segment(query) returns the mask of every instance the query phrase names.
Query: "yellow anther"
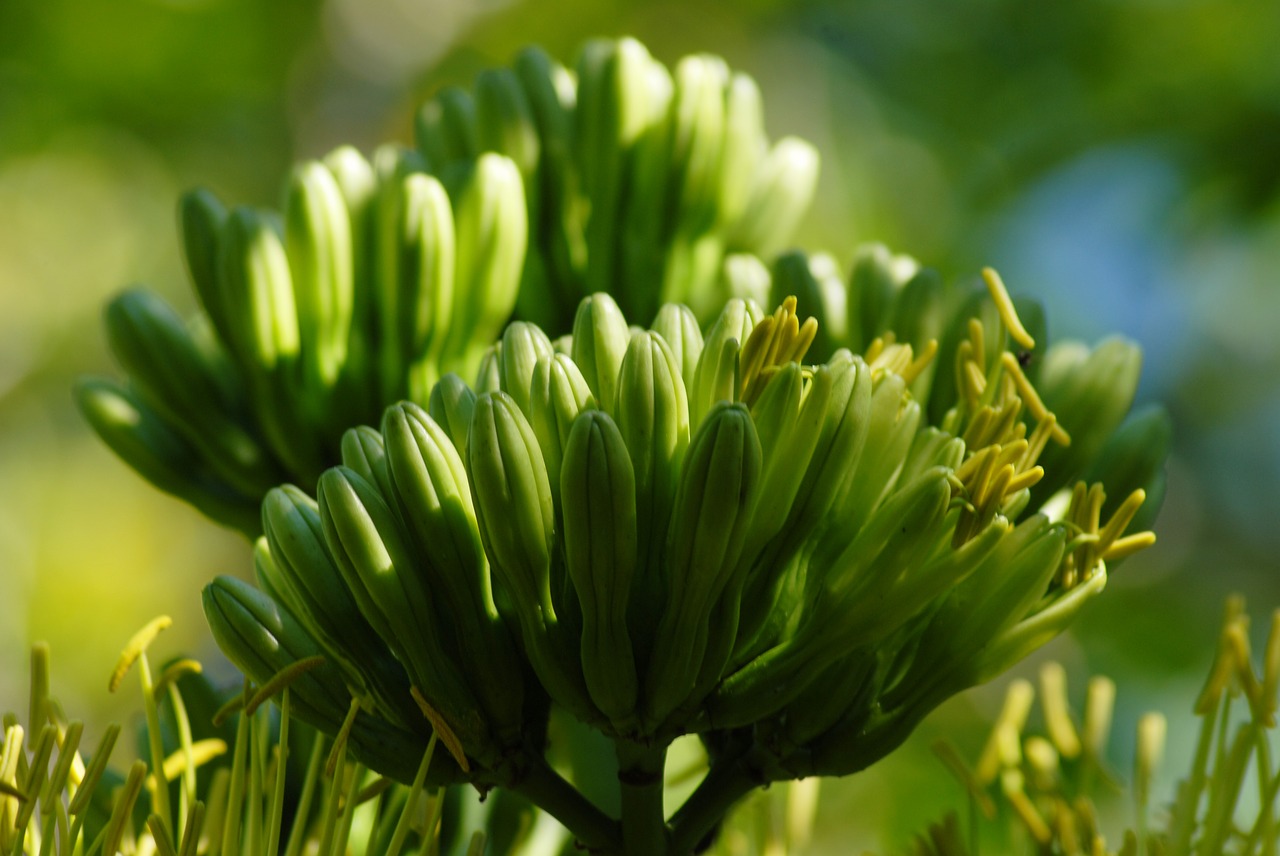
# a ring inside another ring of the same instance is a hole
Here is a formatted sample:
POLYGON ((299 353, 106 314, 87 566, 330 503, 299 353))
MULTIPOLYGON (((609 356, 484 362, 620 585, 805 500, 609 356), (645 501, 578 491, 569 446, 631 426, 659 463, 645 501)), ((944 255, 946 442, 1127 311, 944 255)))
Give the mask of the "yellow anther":
POLYGON ((986 390, 987 384, 986 377, 975 362, 971 361, 965 364, 964 371, 964 382, 965 396, 971 407, 976 408, 986 390))
POLYGON ((1027 468, 1035 463, 1046 447, 1056 425, 1056 416, 1050 412, 1045 420, 1038 421, 1028 440, 1028 448, 1022 465, 1027 468))
MULTIPOLYGON (((1018 393, 1032 416, 1039 421, 1046 421, 1053 415, 1046 407, 1029 380, 1025 375, 1013 354, 1005 351, 1001 356, 1002 364, 1016 385, 1018 393)), ((1059 444, 1065 446, 1070 444, 1070 438, 1066 431, 1057 424, 1055 416, 1054 423, 1050 429, 1053 437, 1059 444)))
POLYGON ((925 370, 935 357, 938 350, 938 343, 936 339, 930 339, 922 351, 900 374, 907 384, 911 384, 925 370))
MULTIPOLYGON (((226 742, 216 737, 192 742, 189 755, 186 749, 179 749, 164 759, 163 766, 163 777, 165 782, 172 782, 189 768, 198 768, 225 754, 227 747, 226 742)), ((156 788, 156 779, 153 773, 147 778, 147 788, 156 788)))
POLYGON ((1036 484, 1043 478, 1044 472, 1043 468, 1039 466, 1035 466, 1027 470, 1020 472, 1009 484, 1006 492, 1010 495, 1018 493, 1023 490, 1028 489, 1036 484))
POLYGON ((1120 560, 1149 547, 1156 543, 1156 536, 1154 532, 1145 531, 1120 538, 1113 542, 1104 552, 1102 558, 1106 561, 1114 562, 1120 560))
POLYGON ((1016 679, 1008 686, 1000 714, 979 758, 975 771, 976 778, 985 785, 995 780, 1003 763, 1012 755, 1012 764, 1020 763, 1019 751, 1020 735, 1026 723, 1035 695, 1034 687, 1024 679, 1016 679))
POLYGON ((976 318, 970 318, 968 324, 970 352, 967 357, 977 364, 979 371, 985 375, 986 371, 985 352, 985 330, 980 320, 976 318))
POLYGON ((1119 538, 1145 501, 1145 491, 1136 488, 1126 499, 1122 504, 1112 515, 1108 522, 1099 532, 1099 538, 1101 547, 1104 551, 1119 538))
POLYGON ((1005 286, 998 273, 993 268, 987 267, 981 271, 989 293, 999 313, 1002 322, 1012 337, 1018 344, 1027 349, 1034 349, 1035 341, 1025 329, 1017 315, 1016 310, 1005 286))
POLYGON ((1063 757, 1074 758, 1080 754, 1081 744, 1074 724, 1070 717, 1067 693, 1066 672, 1060 663, 1048 662, 1041 667, 1040 676, 1042 707, 1049 736, 1063 757))
POLYGON ((431 706, 416 686, 411 686, 411 694, 414 700, 429 721, 435 733, 457 763, 463 772, 470 772, 470 766, 461 742, 442 715, 431 706))
POLYGON ((1042 847, 1047 846, 1052 841, 1052 832, 1029 797, 1025 793, 1022 774, 1016 770, 1006 770, 1001 779, 1002 790, 1014 811, 1022 821, 1033 839, 1042 847))
POLYGON ((114 693, 133 664, 142 654, 159 633, 171 626, 172 620, 168 615, 161 615, 150 622, 134 635, 123 650, 117 662, 109 681, 109 691, 114 693))
POLYGON ((769 380, 776 372, 771 369, 793 362, 800 362, 816 337, 817 319, 809 318, 801 326, 796 315, 796 297, 788 296, 773 314, 762 319, 753 329, 739 355, 739 399, 749 405, 754 402, 769 380))
POLYGON ((892 343, 893 339, 892 334, 889 333, 882 337, 876 337, 868 346, 863 356, 866 363, 870 365, 878 359, 885 349, 887 345, 892 343))
POLYGON ((285 688, 289 686, 306 673, 324 664, 326 661, 323 655, 314 655, 298 661, 282 669, 255 691, 245 705, 244 711, 246 715, 252 716, 260 706, 285 688))

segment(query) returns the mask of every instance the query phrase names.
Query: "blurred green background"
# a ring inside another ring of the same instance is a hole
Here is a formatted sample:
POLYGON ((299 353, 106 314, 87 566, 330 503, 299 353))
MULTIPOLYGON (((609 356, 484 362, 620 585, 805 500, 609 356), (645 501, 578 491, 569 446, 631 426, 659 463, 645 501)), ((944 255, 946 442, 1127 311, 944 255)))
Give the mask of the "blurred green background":
MULTIPOLYGON (((105 682, 121 647, 136 628, 163 611, 177 619, 159 651, 192 653, 217 671, 220 660, 199 613, 199 587, 216 573, 249 573, 248 545, 146 485, 98 443, 71 406, 70 385, 81 372, 113 373, 98 315, 105 298, 128 284, 145 283, 182 308, 193 306, 179 254, 174 213, 178 192, 200 183, 232 203, 277 204, 289 163, 348 141, 367 151, 383 140, 410 142, 413 111, 438 86, 463 82, 535 41, 566 62, 589 36, 634 34, 668 65, 694 51, 716 52, 755 77, 764 92, 770 135, 797 134, 813 141, 824 155, 818 201, 800 238, 847 261, 856 241, 879 240, 955 277, 993 264, 1013 290, 1045 301, 1055 338, 1097 339, 1113 329, 1140 341, 1148 355, 1140 398, 1165 402, 1174 415, 1178 439, 1156 547, 1124 565, 1072 634, 1041 654, 1067 663, 1077 699, 1089 672, 1109 673, 1120 683, 1115 764, 1123 775, 1137 714, 1154 707, 1170 715, 1171 739, 1163 796, 1185 760, 1191 701, 1210 658, 1223 597, 1232 590, 1248 595, 1259 631, 1280 601, 1276 556, 1280 543, 1280 142, 1280 5, 1273 0, 1082 0, 1072 3, 775 0, 640 2, 337 0, 267 3, 244 0, 0 0, 0 711, 25 705, 26 646, 41 638, 53 646, 55 689, 68 710, 99 725, 136 716, 136 694, 108 697, 105 682)), ((895 758, 860 776, 826 787, 818 852, 901 851, 911 833, 963 800, 927 748, 943 732, 974 755, 1003 692, 1003 680, 946 705, 895 758)))

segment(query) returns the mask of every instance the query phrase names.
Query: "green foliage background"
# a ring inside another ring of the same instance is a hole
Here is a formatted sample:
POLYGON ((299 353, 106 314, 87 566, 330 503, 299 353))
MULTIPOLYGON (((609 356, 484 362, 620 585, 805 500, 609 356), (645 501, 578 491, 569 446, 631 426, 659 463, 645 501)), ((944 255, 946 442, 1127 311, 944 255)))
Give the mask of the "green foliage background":
MULTIPOLYGON (((249 573, 248 545, 144 484, 93 437, 71 405, 70 384, 79 373, 112 371, 98 317, 103 300, 127 284, 144 281, 183 308, 193 304, 178 251, 174 211, 179 190, 202 183, 230 202, 277 203, 290 162, 350 141, 365 150, 386 139, 409 142, 415 106, 441 85, 464 82, 533 41, 565 60, 589 36, 634 34, 668 65, 686 53, 709 50, 754 75, 764 92, 770 136, 795 133, 816 143, 824 157, 819 196, 801 242, 846 259, 857 241, 880 240, 956 277, 993 264, 1015 292, 1035 294, 1047 303, 1053 336, 1095 339, 1114 329, 1141 341, 1148 355, 1142 398, 1167 402, 1178 434, 1158 546, 1126 564, 1070 637, 1044 654, 1065 660, 1080 690, 1087 671, 1108 672, 1120 683, 1117 758, 1130 758, 1128 726, 1144 708, 1161 707, 1171 718, 1170 775, 1182 765, 1190 700, 1210 657, 1220 605, 1228 590, 1244 591, 1259 617, 1279 604, 1275 487, 1280 480, 1280 138, 1280 4, 1267 0, 1088 0, 1072 3, 778 0, 659 2, 392 0, 256 3, 245 0, 0 0, 0 710, 24 697, 26 646, 45 638, 53 647, 55 688, 66 706, 98 725, 130 716, 135 700, 106 696, 105 680, 124 639, 157 612, 176 616, 166 648, 220 663, 199 611, 199 586, 219 572, 249 573)), ((1000 696, 994 686, 947 705, 892 761, 826 790, 818 852, 845 852, 849 840, 889 850, 961 798, 926 747, 942 731, 973 752, 1000 696)))

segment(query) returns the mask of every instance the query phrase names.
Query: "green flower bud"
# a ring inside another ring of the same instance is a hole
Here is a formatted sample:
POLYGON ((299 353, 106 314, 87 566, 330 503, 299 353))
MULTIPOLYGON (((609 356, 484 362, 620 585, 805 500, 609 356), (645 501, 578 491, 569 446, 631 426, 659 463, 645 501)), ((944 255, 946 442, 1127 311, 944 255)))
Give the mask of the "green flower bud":
MULTIPOLYGON (((220 576, 204 588, 202 599, 205 613, 215 640, 227 657, 251 679, 262 685, 284 668, 303 659, 324 654, 321 648, 293 614, 248 583, 233 577, 220 576)), ((337 667, 327 663, 299 677, 290 688, 296 701, 295 710, 305 720, 319 719, 336 730, 346 715, 350 698, 337 667)))
POLYGON ((200 458, 226 483, 249 497, 271 488, 271 481, 282 476, 271 456, 254 435, 229 415, 239 406, 235 392, 226 389, 212 355, 207 355, 166 302, 147 292, 134 289, 119 296, 107 306, 106 325, 111 349, 132 379, 135 388, 151 408, 161 414, 168 425, 199 451, 200 458))
POLYGON ((347 684, 361 694, 370 693, 377 702, 380 715, 403 728, 422 719, 411 699, 408 674, 358 609, 327 548, 317 503, 293 485, 270 490, 263 502, 263 529, 265 534, 254 554, 260 554, 262 545, 270 547, 256 566, 274 598, 306 625, 327 656, 341 669, 347 684))
POLYGON ((433 177, 414 172, 403 179, 401 238, 399 313, 385 313, 396 330, 394 340, 402 350, 398 355, 384 347, 383 370, 386 376, 408 375, 408 391, 411 396, 423 400, 439 376, 439 366, 454 313, 454 303, 460 298, 455 289, 456 241, 453 210, 445 188, 433 177))
POLYGON ((613 298, 604 293, 597 293, 583 299, 578 308, 573 325, 572 356, 600 408, 608 412, 614 412, 615 393, 619 370, 630 340, 630 333, 626 321, 613 298))
POLYGON ((229 215, 220 242, 219 275, 225 305, 231 309, 231 334, 227 343, 233 357, 246 373, 252 405, 272 452, 304 483, 311 483, 325 464, 317 435, 307 427, 299 383, 300 338, 290 267, 281 241, 266 216, 246 208, 237 208, 229 215))
POLYGON ((898 289, 915 274, 919 266, 907 256, 894 256, 882 244, 867 244, 858 247, 855 253, 849 281, 847 304, 848 318, 848 345, 854 352, 861 352, 881 333, 898 289))
POLYGON ((706 336, 689 396, 690 404, 691 424, 698 426, 716 403, 737 401, 738 353, 763 315, 755 305, 736 298, 728 302, 706 336))
POLYGON ((672 147, 669 182, 678 189, 676 231, 688 235, 704 232, 714 225, 721 170, 721 154, 725 144, 725 92, 729 76, 727 65, 720 58, 706 55, 684 57, 676 66, 674 76, 672 147))
POLYGON ((424 105, 417 116, 416 129, 417 144, 427 162, 436 172, 450 164, 475 158, 480 151, 475 104, 470 94, 457 87, 447 87, 424 105))
POLYGON ((437 592, 437 606, 449 615, 456 634, 453 645, 489 719, 506 745, 518 742, 522 720, 522 679, 518 657, 493 601, 489 573, 463 463, 444 430, 415 404, 403 403, 387 409, 382 425, 392 489, 386 496, 393 499, 414 545, 415 569, 437 592))
POLYGON ((444 376, 432 389, 428 405, 428 411, 432 419, 444 428, 460 456, 465 460, 467 455, 467 438, 474 409, 476 394, 458 375, 451 373, 444 376))
POLYGON ((1041 368, 1039 390, 1045 406, 1056 415, 1058 422, 1070 435, 1070 445, 1049 444, 1039 459, 1047 475, 1032 491, 1032 503, 1039 505, 1060 488, 1073 482, 1099 454, 1109 438, 1122 422, 1134 400, 1142 362, 1141 350, 1135 343, 1119 338, 1111 338, 1090 349, 1065 343, 1055 346, 1046 356, 1041 368))
POLYGON ((354 295, 354 253, 351 223, 340 187, 331 172, 319 162, 308 162, 294 169, 288 190, 285 208, 285 245, 292 273, 298 316, 302 381, 312 413, 318 416, 325 414, 330 393, 344 367, 351 331, 354 295))
POLYGON ((388 496, 390 489, 390 479, 387 468, 384 438, 378 431, 368 426, 357 426, 344 433, 341 445, 341 459, 342 465, 351 469, 367 481, 375 485, 383 496, 388 496))
POLYGON ((725 93, 725 128, 716 189, 719 223, 727 226, 737 221, 744 213, 749 203, 751 190, 767 149, 767 140, 765 135, 762 98, 758 87, 750 76, 735 72, 730 77, 725 93))
POLYGON ((530 421, 543 456, 553 497, 559 497, 561 463, 564 448, 573 425, 580 412, 595 408, 595 400, 575 361, 562 354, 541 357, 532 372, 530 421))
POLYGON ((110 381, 86 378, 76 385, 75 396, 79 410, 95 431, 113 451, 144 478, 159 488, 189 503, 213 520, 247 533, 255 532, 260 527, 257 496, 242 494, 209 473, 195 448, 168 426, 162 418, 128 390, 110 381))
POLYGON ((617 41, 595 40, 583 46, 577 66, 578 91, 574 119, 575 159, 578 165, 582 190, 590 201, 590 218, 586 225, 586 240, 589 262, 586 285, 589 292, 608 291, 618 270, 617 248, 627 159, 650 114, 650 68, 654 63, 647 50, 637 41, 625 38, 617 41))
POLYGON ((669 348, 674 357, 686 390, 692 387, 698 362, 703 348, 703 337, 695 315, 690 309, 682 304, 666 303, 660 309, 652 325, 652 331, 660 335, 669 348))
POLYGON ((500 362, 501 390, 510 395, 527 418, 531 414, 530 389, 536 363, 543 358, 550 357, 554 353, 550 340, 542 330, 532 324, 517 321, 509 325, 503 335, 500 362))
POLYGON ((350 469, 339 467, 326 471, 319 481, 318 495, 325 540, 361 612, 405 666, 413 683, 460 740, 466 752, 487 766, 497 763, 497 751, 468 681, 459 667, 452 617, 435 605, 436 594, 430 580, 418 571, 395 515, 373 486, 350 469))
MULTIPOLYGON (((202 599, 205 614, 216 642, 227 657, 250 678, 260 684, 268 682, 282 670, 306 658, 323 654, 318 646, 295 617, 270 598, 241 580, 221 575, 203 589, 202 599)), ((405 784, 412 781, 427 744, 426 730, 411 732, 397 727, 375 716, 356 716, 349 737, 349 748, 358 760, 405 784)), ((351 701, 336 667, 326 663, 305 672, 290 684, 291 710, 299 719, 326 733, 337 733, 348 711, 351 701)), ((437 786, 462 781, 462 774, 447 752, 434 756, 426 779, 437 786)))
POLYGON ((452 191, 456 231, 456 299, 442 359, 444 370, 464 370, 475 365, 485 346, 496 339, 514 308, 528 235, 528 225, 524 194, 518 169, 510 159, 494 154, 484 154, 467 170, 456 191, 452 191))
POLYGON ((504 392, 482 394, 476 401, 468 442, 469 472, 482 541, 493 570, 496 606, 510 625, 519 629, 525 654, 549 696, 587 722, 596 719, 584 685, 575 640, 570 638, 553 601, 553 591, 562 591, 562 580, 552 580, 552 551, 554 544, 554 506, 542 454, 533 431, 513 399, 504 392))
POLYGON ((771 288, 767 302, 771 305, 778 305, 789 296, 795 296, 797 306, 796 313, 801 317, 814 317, 818 324, 818 333, 810 351, 823 359, 835 351, 836 343, 845 340, 848 311, 846 305, 847 293, 832 259, 824 255, 809 256, 801 252, 794 251, 782 255, 774 262, 771 288))
POLYGON ((476 376, 475 389, 477 394, 499 391, 501 387, 502 343, 499 339, 482 354, 476 376))
POLYGON ((776 305, 779 301, 770 300, 772 278, 769 268, 757 256, 745 253, 734 253, 725 257, 720 274, 722 295, 714 295, 709 291, 701 296, 697 308, 702 312, 715 311, 711 308, 725 299, 738 298, 762 304, 776 305))
POLYGON ((748 249, 763 257, 771 257, 786 246, 813 198, 819 169, 819 157, 816 148, 799 138, 787 137, 780 140, 767 154, 757 174, 747 205, 728 242, 731 249, 748 249))
POLYGON ((621 433, 607 414, 598 410, 586 410, 574 422, 566 444, 560 481, 564 515, 564 551, 567 570, 582 606, 583 624, 581 655, 583 675, 592 701, 619 729, 624 729, 635 711, 638 683, 627 619, 637 553, 636 492, 630 458, 621 433))
MULTIPOLYGON (((539 308, 559 326, 572 310, 582 292, 582 274, 586 267, 585 224, 587 209, 577 203, 577 179, 571 160, 572 111, 576 93, 572 75, 538 48, 527 48, 515 59, 514 68, 534 119, 540 143, 538 205, 530 204, 531 222, 540 224, 536 232, 538 251, 529 253, 530 260, 540 257, 545 273, 548 305, 539 308)), ((522 298, 526 289, 521 287, 521 309, 531 302, 522 298)), ((521 316, 537 320, 521 311, 521 316)))
POLYGON ((654 618, 661 607, 663 594, 663 548, 679 482, 680 466, 689 442, 690 426, 687 400, 678 362, 663 338, 655 333, 643 333, 633 336, 620 368, 616 413, 616 421, 631 460, 636 487, 639 574, 632 632, 638 649, 647 651, 654 632, 654 618))
POLYGON ((500 153, 511 159, 519 169, 529 195, 530 213, 538 213, 535 175, 540 155, 540 143, 531 107, 516 74, 508 69, 487 69, 478 74, 475 85, 475 95, 477 138, 480 150, 500 153))
POLYGON ((691 442, 676 496, 666 548, 666 597, 645 679, 643 713, 646 724, 657 724, 688 697, 700 672, 706 646, 709 617, 718 598, 742 570, 739 561, 758 495, 761 456, 759 442, 746 406, 721 403, 712 410, 691 442))
POLYGON ((846 481, 837 494, 838 514, 855 531, 867 521, 874 510, 893 488, 921 422, 921 408, 911 398, 901 377, 887 373, 879 379, 872 394, 866 442, 855 466, 846 471, 846 481))
POLYGON ((218 336, 223 342, 230 342, 232 335, 231 310, 228 306, 222 288, 219 270, 220 241, 227 217, 226 209, 213 193, 203 188, 184 193, 179 202, 179 214, 183 252, 186 266, 201 303, 209 317, 218 336))

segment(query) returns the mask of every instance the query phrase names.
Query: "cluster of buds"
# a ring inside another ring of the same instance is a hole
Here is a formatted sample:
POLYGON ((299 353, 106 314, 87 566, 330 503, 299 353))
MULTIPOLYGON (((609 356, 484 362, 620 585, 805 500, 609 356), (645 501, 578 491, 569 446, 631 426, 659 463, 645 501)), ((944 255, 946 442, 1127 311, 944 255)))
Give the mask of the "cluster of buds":
POLYGON ((383 147, 369 160, 347 146, 294 169, 281 213, 238 207, 229 212, 208 190, 188 193, 180 209, 186 264, 204 310, 189 324, 156 295, 135 289, 113 300, 106 317, 111 348, 128 375, 128 383, 94 379, 81 384, 76 394, 83 413, 111 448, 153 484, 252 537, 260 534, 258 509, 265 491, 285 481, 313 489, 320 472, 338 461, 341 433, 354 424, 374 422, 385 407, 403 398, 424 402, 433 384, 447 372, 473 375, 480 353, 498 337, 514 312, 563 333, 584 294, 609 290, 638 317, 648 317, 666 299, 686 302, 713 316, 733 283, 758 283, 766 268, 752 253, 777 253, 808 206, 816 179, 817 155, 810 145, 792 137, 768 146, 757 85, 713 56, 688 56, 671 72, 634 40, 589 42, 573 74, 534 48, 523 53, 511 68, 482 73, 472 91, 446 89, 422 110, 419 148, 383 147), (725 276, 729 268, 755 271, 757 276, 725 276))
POLYGON ((760 91, 748 75, 730 70, 721 57, 688 55, 669 70, 634 39, 588 41, 572 72, 535 48, 526 49, 511 66, 482 72, 471 89, 447 88, 425 105, 418 116, 418 147, 432 170, 445 172, 487 150, 504 154, 517 164, 525 182, 531 232, 519 304, 520 316, 551 330, 567 328, 582 297, 601 291, 613 294, 629 318, 651 318, 662 302, 690 305, 702 321, 713 318, 738 283, 751 283, 751 277, 726 275, 726 268, 764 271, 757 258, 769 258, 785 248, 812 198, 818 174, 818 152, 806 141, 788 136, 771 145, 766 137, 760 91))
MULTIPOLYGON (((315 501, 293 486, 272 489, 265 503, 256 565, 262 591, 223 577, 206 589, 207 616, 222 647, 254 680, 265 683, 305 652, 326 655, 333 692, 358 701, 355 720, 425 743, 432 729, 442 736, 462 777, 481 784, 516 784, 542 749, 549 701, 624 746, 659 752, 682 733, 702 735, 716 763, 731 769, 742 792, 765 782, 859 771, 893 750, 942 699, 1000 672, 1062 630, 1107 578, 1106 565, 1152 542, 1150 532, 1126 534, 1164 460, 1151 431, 1110 432, 1092 422, 1107 397, 1132 398, 1113 372, 1087 379, 1062 369, 1081 409, 1050 412, 1010 347, 1035 347, 997 276, 988 271, 988 291, 936 292, 962 309, 943 319, 943 336, 920 349, 881 335, 861 356, 841 347, 819 365, 803 362, 818 325, 798 318, 791 298, 769 316, 751 301, 730 300, 704 336, 687 307, 664 304, 649 329, 633 329, 606 293, 582 300, 570 335, 554 340, 528 322, 514 322, 485 356, 473 386, 450 374, 434 385, 425 408, 405 401, 386 409, 379 430, 352 428, 342 442, 343 464, 321 475, 315 501), (1067 428, 1085 438, 1104 430, 1135 485, 1108 516, 1102 486, 1078 486, 1033 506, 1047 447, 1074 441, 1067 428), (936 424, 927 417, 942 384, 916 396, 911 389, 937 361, 953 366, 950 400, 936 424)), ((331 731, 342 725, 341 700, 314 724, 331 731)), ((683 835, 705 832, 696 797, 683 835)), ((411 753, 383 772, 406 774, 411 753)), ((294 688, 303 719, 309 689, 294 688)), ((378 768, 376 740, 363 755, 378 768)))
POLYGON ((110 345, 128 375, 128 383, 94 379, 80 383, 76 397, 87 419, 116 453, 158 487, 191 503, 217 521, 256 536, 262 497, 273 486, 289 481, 313 488, 320 473, 338 459, 340 437, 350 425, 374 419, 389 402, 424 393, 444 372, 473 370, 481 351, 501 332, 515 304, 528 231, 520 175, 510 160, 490 153, 441 180, 423 171, 418 156, 389 147, 378 151, 371 162, 349 147, 295 169, 287 193, 282 234, 273 214, 241 206, 229 212, 206 190, 184 196, 181 215, 187 263, 204 311, 189 324, 160 298, 142 290, 127 291, 107 306, 106 323, 110 345))
POLYGON ((765 782, 856 772, 892 751, 930 710, 953 693, 992 677, 1060 631, 1107 579, 1107 567, 1154 540, 1142 530, 1160 493, 1169 426, 1159 411, 1129 417, 1141 358, 1130 342, 1049 346, 1038 306, 1013 302, 992 270, 984 287, 954 286, 879 247, 860 248, 847 281, 830 258, 793 253, 768 264, 809 201, 817 158, 801 141, 766 142, 756 86, 712 57, 686 58, 671 73, 632 40, 588 44, 573 74, 536 51, 437 98, 421 113, 419 150, 380 149, 369 162, 348 148, 295 170, 279 233, 270 214, 223 207, 202 191, 183 203, 187 261, 205 311, 189 326, 156 297, 131 291, 108 308, 108 333, 129 381, 86 381, 79 389, 80 406, 106 442, 150 481, 254 538, 258 587, 224 576, 205 589, 205 610, 218 643, 263 691, 290 683, 294 716, 333 736, 373 770, 409 782, 435 737, 449 749, 431 760, 426 780, 514 788, 556 815, 590 848, 636 852, 690 851, 738 796, 765 782), (616 743, 623 816, 609 819, 555 775, 543 757, 553 705, 616 743), (712 769, 683 809, 664 819, 660 789, 665 747, 685 733, 702 737, 712 769))

